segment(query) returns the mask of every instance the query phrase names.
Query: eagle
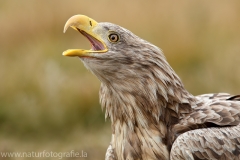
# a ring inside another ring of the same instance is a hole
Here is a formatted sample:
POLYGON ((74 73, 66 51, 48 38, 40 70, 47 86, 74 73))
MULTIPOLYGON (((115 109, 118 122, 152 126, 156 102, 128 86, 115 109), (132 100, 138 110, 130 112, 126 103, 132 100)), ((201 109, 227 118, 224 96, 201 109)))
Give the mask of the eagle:
POLYGON ((101 105, 105 112, 105 118, 110 119, 111 123, 112 133, 111 141, 105 156, 105 160, 185 160, 204 159, 233 160, 240 159, 240 95, 233 95, 226 93, 205 94, 194 96, 185 89, 181 80, 168 63, 161 49, 137 36, 130 31, 118 25, 106 22, 99 23, 92 19, 84 15, 74 15, 67 20, 64 28, 64 32, 70 27, 76 30, 88 39, 91 45, 91 49, 87 50, 83 49, 70 49, 63 52, 63 56, 79 57, 87 69, 89 69, 101 82, 100 93, 99 91, 101 105))

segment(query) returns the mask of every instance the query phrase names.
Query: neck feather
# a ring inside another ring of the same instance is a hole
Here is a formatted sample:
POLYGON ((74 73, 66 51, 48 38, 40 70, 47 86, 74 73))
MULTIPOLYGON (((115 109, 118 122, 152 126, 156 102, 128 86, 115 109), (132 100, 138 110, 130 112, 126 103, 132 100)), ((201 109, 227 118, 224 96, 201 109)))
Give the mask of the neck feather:
POLYGON ((102 83, 100 91, 100 100, 102 107, 106 110, 105 114, 105 118, 110 118, 113 125, 118 119, 121 123, 124 122, 129 126, 129 128, 133 129, 135 125, 140 125, 144 127, 148 126, 150 124, 158 124, 160 120, 167 125, 177 123, 178 119, 185 114, 189 113, 195 105, 195 99, 184 87, 181 81, 165 60, 164 68, 158 65, 147 66, 142 70, 143 76, 141 77, 137 75, 124 80, 119 80, 113 83, 102 83))
MULTIPOLYGON (((112 67, 103 75, 96 71, 95 73, 102 82, 100 92, 100 100, 102 108, 106 110, 105 117, 110 119, 112 123, 113 136, 112 139, 112 145, 115 150, 116 154, 119 159, 127 159, 127 157, 134 157, 134 159, 168 159, 170 150, 168 146, 168 133, 171 126, 177 123, 181 117, 191 112, 192 108, 196 106, 195 98, 186 91, 180 79, 167 62, 164 56, 158 48, 153 46, 145 48, 152 48, 151 51, 147 50, 146 53, 151 53, 151 55, 147 54, 138 54, 139 56, 136 63, 135 59, 128 59, 127 62, 120 67, 116 71, 116 68, 112 67)), ((121 56, 127 56, 122 53, 121 56)))

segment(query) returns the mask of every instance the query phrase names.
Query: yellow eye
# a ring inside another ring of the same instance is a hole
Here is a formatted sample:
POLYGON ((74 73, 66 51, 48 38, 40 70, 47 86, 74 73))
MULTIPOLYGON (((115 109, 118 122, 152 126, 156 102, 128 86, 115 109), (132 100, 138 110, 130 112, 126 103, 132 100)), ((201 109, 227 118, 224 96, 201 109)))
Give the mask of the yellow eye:
POLYGON ((119 40, 119 35, 115 33, 111 33, 108 37, 108 39, 112 42, 118 42, 119 40))

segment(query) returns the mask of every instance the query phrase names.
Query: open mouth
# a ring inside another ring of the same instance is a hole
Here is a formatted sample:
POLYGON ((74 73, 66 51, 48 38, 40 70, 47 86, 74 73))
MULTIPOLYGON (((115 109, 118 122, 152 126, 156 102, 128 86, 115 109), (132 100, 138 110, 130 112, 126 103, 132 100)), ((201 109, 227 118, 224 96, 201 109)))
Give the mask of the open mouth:
POLYGON ((106 49, 106 47, 101 43, 103 42, 101 42, 92 36, 88 34, 84 31, 77 28, 78 31, 88 39, 91 44, 91 48, 92 46, 91 50, 96 51, 101 51, 106 49))
POLYGON ((99 34, 95 33, 94 30, 99 27, 100 27, 96 21, 86 16, 82 15, 74 15, 76 16, 72 16, 66 23, 64 27, 64 33, 70 27, 79 32, 88 39, 91 44, 91 49, 87 50, 83 49, 70 49, 63 52, 64 57, 65 56, 69 56, 74 57, 74 56, 83 57, 95 57, 98 55, 95 53, 104 53, 108 51, 108 49, 104 41, 99 34))

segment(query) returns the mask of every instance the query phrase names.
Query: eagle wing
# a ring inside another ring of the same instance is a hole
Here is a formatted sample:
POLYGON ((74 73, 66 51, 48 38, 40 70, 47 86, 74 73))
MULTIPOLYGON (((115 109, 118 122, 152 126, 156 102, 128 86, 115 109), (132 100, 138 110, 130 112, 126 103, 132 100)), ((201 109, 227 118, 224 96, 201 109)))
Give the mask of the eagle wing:
POLYGON ((206 159, 220 159, 229 160, 240 159, 240 125, 236 125, 238 126, 229 127, 217 128, 216 127, 199 129, 189 131, 182 134, 176 139, 172 147, 170 156, 172 160, 183 160, 206 159))
POLYGON ((225 93, 220 93, 218 94, 208 94, 202 95, 195 97, 199 100, 198 107, 194 108, 194 111, 185 117, 177 124, 172 128, 173 140, 175 140, 171 149, 171 160, 178 159, 240 159, 240 95, 232 96, 225 93))

